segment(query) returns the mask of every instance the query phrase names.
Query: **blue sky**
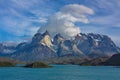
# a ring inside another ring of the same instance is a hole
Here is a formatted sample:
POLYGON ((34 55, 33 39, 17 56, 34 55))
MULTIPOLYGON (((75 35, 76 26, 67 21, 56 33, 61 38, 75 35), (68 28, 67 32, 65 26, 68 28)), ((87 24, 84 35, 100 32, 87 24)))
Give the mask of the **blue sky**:
MULTIPOLYGON (((72 7, 74 3, 74 5, 82 5, 92 10, 93 11, 91 15, 89 12, 90 11, 86 12, 90 14, 90 15, 85 15, 89 21, 89 23, 80 22, 80 21, 72 23, 74 24, 74 25, 79 27, 81 32, 86 33, 92 32, 95 33, 104 34, 110 36, 115 43, 119 46, 120 46, 120 10, 119 12, 120 6, 120 1, 118 0, 0 0, 0 42, 5 41, 22 41, 30 38, 37 32, 40 27, 46 25, 49 21, 50 17, 53 17, 56 13, 61 12, 65 12, 61 10, 67 10, 62 8, 67 8, 65 7, 66 5, 69 10, 68 6, 69 5, 70 5, 69 7, 72 7)), ((79 8, 74 7, 74 9, 79 11, 79 8)))

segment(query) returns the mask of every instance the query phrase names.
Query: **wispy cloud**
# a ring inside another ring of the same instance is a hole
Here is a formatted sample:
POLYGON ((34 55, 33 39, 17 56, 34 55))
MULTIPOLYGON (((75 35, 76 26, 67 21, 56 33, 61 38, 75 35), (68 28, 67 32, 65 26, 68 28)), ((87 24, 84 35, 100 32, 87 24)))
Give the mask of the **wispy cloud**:
POLYGON ((45 16, 43 16, 44 14, 41 10, 37 10, 41 8, 37 7, 35 9, 35 6, 36 4, 40 6, 40 4, 44 4, 42 3, 46 1, 41 0, 37 1, 39 0, 30 0, 32 1, 26 0, 23 1, 19 0, 9 0, 5 3, 7 4, 5 5, 3 0, 1 0, 0 3, 1 4, 0 8, 2 8, 4 9, 0 9, 0 14, 1 20, 0 24, 1 24, 0 28, 1 28, 10 34, 13 34, 17 36, 27 35, 30 36, 37 32, 38 28, 43 24, 47 22, 46 14, 45 16))
POLYGON ((92 23, 105 26, 108 27, 109 26, 110 27, 114 27, 112 26, 116 27, 120 27, 120 22, 119 24, 120 20, 120 17, 119 19, 120 14, 120 10, 119 12, 120 6, 120 2, 117 0, 95 0, 91 1, 88 2, 90 2, 89 7, 90 7, 95 10, 96 15, 91 18, 92 23))

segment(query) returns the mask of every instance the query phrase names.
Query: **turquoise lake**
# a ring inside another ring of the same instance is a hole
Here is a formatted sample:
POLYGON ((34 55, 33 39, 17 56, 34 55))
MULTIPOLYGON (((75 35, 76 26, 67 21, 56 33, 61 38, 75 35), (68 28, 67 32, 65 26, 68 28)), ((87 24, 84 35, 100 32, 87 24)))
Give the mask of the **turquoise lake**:
POLYGON ((0 80, 120 80, 120 68, 118 68, 110 66, 104 67, 106 66, 86 66, 70 65, 53 65, 53 68, 25 68, 15 67, 11 67, 7 68, 7 67, 0 68, 0 80))

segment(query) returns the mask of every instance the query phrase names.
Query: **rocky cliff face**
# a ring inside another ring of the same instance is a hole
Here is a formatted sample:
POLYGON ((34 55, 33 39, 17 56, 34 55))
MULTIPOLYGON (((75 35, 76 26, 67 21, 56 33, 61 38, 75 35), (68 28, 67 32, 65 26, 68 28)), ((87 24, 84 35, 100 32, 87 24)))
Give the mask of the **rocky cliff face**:
POLYGON ((42 34, 40 33, 35 34, 32 40, 32 44, 37 44, 35 43, 39 44, 37 43, 42 44, 50 48, 52 45, 51 39, 50 35, 48 31, 46 31, 46 32, 42 34))
POLYGON ((36 33, 33 37, 31 42, 29 43, 21 43, 16 47, 16 51, 9 55, 6 56, 11 57, 13 57, 12 58, 21 60, 26 61, 31 61, 44 60, 52 58, 63 57, 72 57, 76 56, 82 58, 95 58, 99 57, 110 56, 112 55, 120 52, 120 50, 108 36, 104 35, 89 33, 90 34, 85 34, 81 33, 75 36, 75 38, 69 39, 64 38, 61 34, 57 34, 52 38, 47 30, 46 32, 42 34, 40 33, 36 33))
POLYGON ((120 50, 109 37, 105 35, 95 34, 91 33, 87 34, 80 33, 80 35, 78 35, 75 37, 75 41, 77 45, 78 48, 84 53, 90 57, 94 58, 95 57, 110 56, 116 53, 120 52, 120 50))
POLYGON ((46 31, 45 33, 41 34, 39 33, 35 34, 33 38, 31 43, 22 43, 17 46, 19 46, 17 50, 17 51, 10 55, 8 55, 12 58, 24 61, 35 61, 44 60, 57 57, 57 55, 51 47, 52 45, 51 39, 48 32, 46 31))
POLYGON ((53 50, 52 50, 48 47, 41 44, 33 44, 35 45, 31 44, 27 44, 26 46, 22 48, 17 50, 17 51, 10 55, 8 56, 14 59, 20 60, 23 61, 35 61, 44 60, 57 57, 57 56, 53 50))
POLYGON ((74 56, 85 57, 84 53, 79 49, 78 48, 76 44, 75 44, 73 40, 69 40, 62 38, 64 37, 60 35, 62 34, 56 34, 53 41, 54 45, 56 48, 56 53, 57 53, 59 57, 64 56, 74 56))

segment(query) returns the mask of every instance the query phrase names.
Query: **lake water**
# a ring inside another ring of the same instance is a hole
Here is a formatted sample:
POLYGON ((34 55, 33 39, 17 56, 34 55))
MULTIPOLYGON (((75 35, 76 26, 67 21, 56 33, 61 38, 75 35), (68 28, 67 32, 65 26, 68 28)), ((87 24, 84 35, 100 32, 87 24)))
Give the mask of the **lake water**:
POLYGON ((6 67, 0 68, 0 80, 120 80, 120 68, 116 68, 111 66, 112 67, 108 66, 109 67, 100 66, 94 67, 90 66, 86 66, 70 65, 53 65, 53 68, 34 68, 36 69, 30 68, 22 68, 18 67, 14 68, 16 67, 4 68, 6 67))

